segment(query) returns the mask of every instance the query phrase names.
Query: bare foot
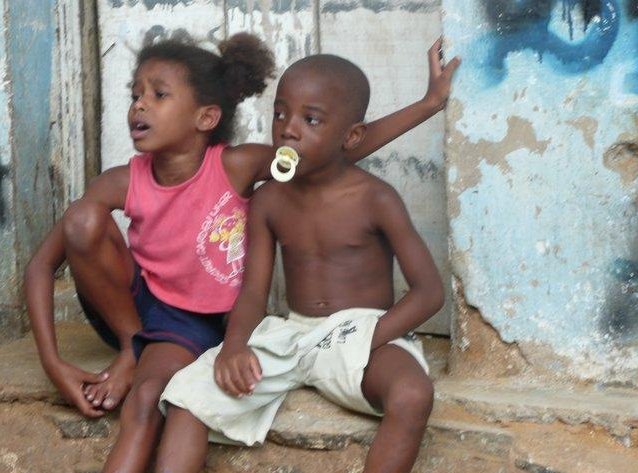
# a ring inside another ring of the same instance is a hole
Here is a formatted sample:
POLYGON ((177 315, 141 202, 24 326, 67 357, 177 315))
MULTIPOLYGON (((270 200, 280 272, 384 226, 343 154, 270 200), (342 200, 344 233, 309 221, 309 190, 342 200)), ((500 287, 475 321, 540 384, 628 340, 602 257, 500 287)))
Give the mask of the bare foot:
POLYGON ((85 397, 92 405, 96 407, 100 406, 107 410, 112 410, 116 408, 124 398, 128 392, 131 386, 135 368, 136 362, 132 349, 127 349, 120 352, 111 365, 103 372, 109 374, 105 381, 86 385, 84 391, 85 397))

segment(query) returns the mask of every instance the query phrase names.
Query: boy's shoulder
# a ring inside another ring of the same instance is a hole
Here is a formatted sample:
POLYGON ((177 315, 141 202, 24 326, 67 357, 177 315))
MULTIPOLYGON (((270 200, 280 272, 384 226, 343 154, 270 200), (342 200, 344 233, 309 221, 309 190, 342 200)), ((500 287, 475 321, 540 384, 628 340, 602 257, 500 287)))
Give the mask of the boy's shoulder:
POLYGON ((353 170, 353 175, 360 179, 362 186, 362 191, 368 195, 371 203, 377 202, 381 200, 385 201, 389 199, 393 200, 397 199, 402 200, 396 189, 390 184, 381 178, 372 174, 368 171, 363 169, 358 166, 352 166, 353 170))

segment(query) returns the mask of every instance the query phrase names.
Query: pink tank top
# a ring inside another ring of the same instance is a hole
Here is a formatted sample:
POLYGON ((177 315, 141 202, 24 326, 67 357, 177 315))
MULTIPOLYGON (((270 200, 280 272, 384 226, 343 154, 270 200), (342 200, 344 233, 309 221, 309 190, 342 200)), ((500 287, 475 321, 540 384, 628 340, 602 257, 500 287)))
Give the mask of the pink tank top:
POLYGON ((128 232, 130 250, 141 271, 151 292, 160 300, 175 307, 204 314, 225 312, 231 309, 238 294, 242 279, 246 242, 245 228, 249 201, 237 194, 230 183, 223 167, 221 156, 225 145, 218 144, 207 149, 204 159, 197 173, 187 181, 175 186, 161 186, 153 178, 151 154, 138 155, 130 159, 130 179, 124 212, 131 220, 128 232))

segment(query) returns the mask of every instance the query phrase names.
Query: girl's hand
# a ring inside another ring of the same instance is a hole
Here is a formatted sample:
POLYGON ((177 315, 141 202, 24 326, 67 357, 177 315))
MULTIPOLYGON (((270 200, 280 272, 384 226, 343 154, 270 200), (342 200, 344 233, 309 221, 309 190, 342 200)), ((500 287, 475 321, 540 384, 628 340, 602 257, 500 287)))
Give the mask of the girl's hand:
POLYGON ((86 384, 94 384, 103 382, 108 378, 108 374, 104 373, 98 374, 85 371, 61 360, 60 359, 46 369, 47 373, 54 384, 66 400, 79 409, 82 414, 87 417, 94 418, 101 417, 105 412, 101 409, 94 406, 87 400, 84 394, 84 388, 86 384))
POLYGON ((452 78, 461 61, 458 57, 454 57, 448 64, 442 65, 442 40, 440 37, 428 51, 429 73, 429 80, 428 89, 423 101, 430 103, 434 110, 439 111, 445 108, 449 95, 452 78))
POLYGON ((245 345, 238 348, 233 348, 223 345, 221 350, 216 359, 214 365, 214 374, 215 380, 220 388, 226 393, 237 397, 252 394, 257 383, 262 377, 262 370, 258 359, 252 350, 245 345))

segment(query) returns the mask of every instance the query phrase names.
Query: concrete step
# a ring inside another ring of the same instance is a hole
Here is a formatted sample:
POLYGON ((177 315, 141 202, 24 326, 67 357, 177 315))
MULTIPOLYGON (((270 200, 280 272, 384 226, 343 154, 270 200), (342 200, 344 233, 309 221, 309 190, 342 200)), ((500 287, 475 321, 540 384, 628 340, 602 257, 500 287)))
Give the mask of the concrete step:
POLYGON ((617 388, 577 387, 565 385, 541 386, 524 383, 515 383, 504 381, 461 380, 446 378, 439 380, 436 386, 436 398, 439 402, 456 404, 490 422, 526 422, 547 424, 559 421, 568 425, 586 424, 605 429, 619 442, 627 447, 638 447, 638 392, 634 390, 617 388))
MULTIPOLYGON (((488 473, 522 472, 541 473, 635 473, 638 462, 638 449, 625 447, 610 438, 608 427, 612 425, 617 433, 633 418, 634 406, 617 392, 615 408, 601 392, 587 403, 582 400, 569 404, 569 399, 558 396, 561 401, 544 399, 554 396, 553 391, 536 387, 526 401, 524 386, 513 387, 496 383, 470 382, 448 378, 444 376, 446 342, 439 339, 426 340, 428 361, 439 367, 435 370, 437 400, 414 472, 449 473, 471 470, 488 473), (560 419, 572 419, 569 426, 560 419), (595 408, 589 416, 583 414, 595 408)), ((98 420, 86 420, 66 406, 43 373, 32 340, 28 337, 0 347, 0 466, 0 473, 63 471, 89 473, 98 472, 115 438, 119 425, 117 412, 98 420)), ((352 413, 335 406, 308 388, 291 393, 282 407, 264 446, 251 449, 211 445, 207 471, 222 473, 266 472, 283 473, 357 472, 362 470, 366 453, 378 425, 378 419, 352 413)), ((114 352, 104 345, 85 324, 59 324, 59 347, 65 359, 88 370, 97 371, 107 366, 114 352)))

